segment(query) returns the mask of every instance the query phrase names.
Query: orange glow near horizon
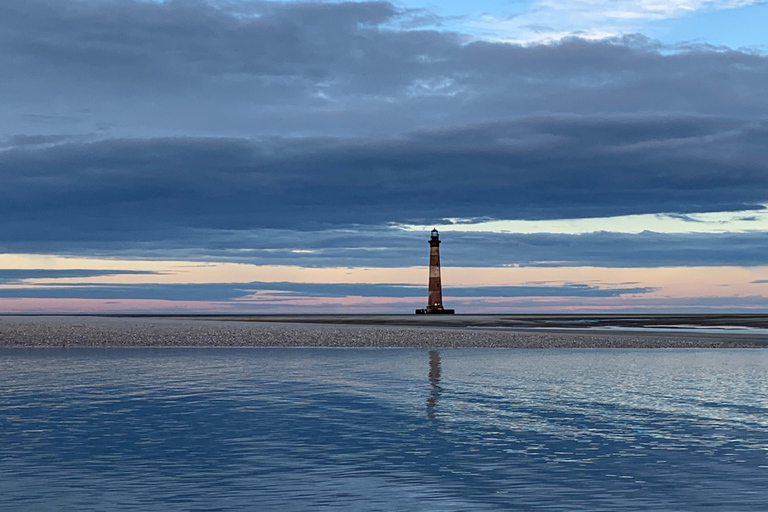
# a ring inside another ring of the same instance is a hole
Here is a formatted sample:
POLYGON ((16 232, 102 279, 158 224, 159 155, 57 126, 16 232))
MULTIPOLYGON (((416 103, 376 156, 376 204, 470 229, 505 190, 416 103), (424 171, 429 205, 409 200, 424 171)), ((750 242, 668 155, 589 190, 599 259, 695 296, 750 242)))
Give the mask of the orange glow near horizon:
MULTIPOLYGON (((43 288, 48 286, 77 285, 207 284, 218 283, 282 282, 324 284, 404 284, 424 287, 424 299, 379 297, 306 297, 296 293, 288 296, 268 291, 225 302, 121 299, 117 300, 85 299, 0 299, 0 312, 51 311, 195 310, 240 311, 255 307, 319 309, 336 308, 353 310, 371 308, 410 308, 412 304, 420 305, 426 299, 427 267, 384 268, 380 267, 325 267, 321 268, 222 262, 196 262, 169 260, 134 260, 95 258, 76 258, 48 255, 0 254, 0 269, 31 269, 66 270, 74 269, 157 272, 146 274, 119 274, 89 277, 49 278, 32 278, 0 285, 0 289, 43 288)), ((768 273, 768 267, 731 267, 667 267, 645 268, 579 267, 443 267, 442 272, 445 299, 470 309, 531 308, 546 310, 646 308, 662 304, 684 306, 693 299, 720 298, 726 302, 742 301, 744 309, 750 309, 768 295, 768 273), (513 286, 560 286, 564 285, 587 285, 603 289, 648 288, 653 290, 646 293, 624 294, 619 297, 495 297, 451 298, 451 287, 513 286)))

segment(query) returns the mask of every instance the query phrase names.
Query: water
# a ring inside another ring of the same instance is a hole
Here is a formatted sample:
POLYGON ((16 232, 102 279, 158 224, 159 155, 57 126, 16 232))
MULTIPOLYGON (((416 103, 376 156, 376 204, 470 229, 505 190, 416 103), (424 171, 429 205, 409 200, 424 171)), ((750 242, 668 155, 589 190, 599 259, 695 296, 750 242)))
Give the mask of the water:
POLYGON ((0 510, 129 510, 390 511, 543 510, 552 511, 655 510, 765 510, 768 488, 768 350, 523 350, 462 349, 434 351, 407 349, 144 349, 0 349, 0 510))

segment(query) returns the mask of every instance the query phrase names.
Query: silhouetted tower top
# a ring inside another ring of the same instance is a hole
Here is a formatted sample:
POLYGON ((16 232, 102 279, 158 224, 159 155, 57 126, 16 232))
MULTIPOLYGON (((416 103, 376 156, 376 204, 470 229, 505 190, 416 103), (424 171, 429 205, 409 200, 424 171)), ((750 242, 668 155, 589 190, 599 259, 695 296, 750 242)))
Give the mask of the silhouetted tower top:
POLYGON ((430 248, 429 285, 428 303, 426 308, 416 310, 416 313, 423 314, 453 314, 454 310, 444 309, 442 302, 441 275, 440 268, 440 258, 439 249, 440 241, 438 231, 433 229, 429 240, 430 248))
POLYGON ((438 231, 437 229, 433 229, 431 232, 431 237, 429 241, 431 247, 432 246, 439 246, 440 242, 438 231))

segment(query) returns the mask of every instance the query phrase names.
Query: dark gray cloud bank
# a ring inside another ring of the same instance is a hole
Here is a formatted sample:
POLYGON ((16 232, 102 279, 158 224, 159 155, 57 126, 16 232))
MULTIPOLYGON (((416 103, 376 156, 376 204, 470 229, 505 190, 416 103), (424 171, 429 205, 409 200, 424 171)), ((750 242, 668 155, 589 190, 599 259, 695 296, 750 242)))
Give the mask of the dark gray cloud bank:
MULTIPOLYGON (((0 191, 0 235, 7 250, 59 251, 85 247, 94 250, 148 251, 197 249, 203 257, 211 251, 226 252, 264 262, 282 255, 327 264, 378 264, 395 265, 422 261, 397 258, 397 250, 423 249, 421 236, 380 229, 391 222, 432 223, 446 217, 515 218, 560 218, 678 211, 687 212, 753 208, 763 202, 768 185, 768 130, 764 124, 742 125, 700 118, 639 120, 581 117, 577 119, 541 118, 455 130, 412 134, 389 140, 283 139, 258 142, 228 139, 113 140, 36 149, 15 148, 0 154, 5 186, 0 191), (656 140, 662 130, 676 131, 675 140, 656 140), (316 253, 290 253, 292 249, 312 250, 316 253)), ((726 263, 765 261, 756 235, 685 236, 657 235, 511 236, 450 234, 470 244, 453 250, 466 253, 462 263, 512 264, 545 261, 613 264, 726 263), (477 255, 477 247, 498 249, 496 258, 485 250, 477 255), (735 252, 737 246, 749 248, 757 242, 757 251, 735 252)))
POLYGON ((675 51, 638 36, 595 42, 572 39, 559 44, 524 46, 471 40, 460 34, 397 27, 417 16, 385 2, 312 3, 171 1, 160 3, 131 0, 32 0, 0 4, 0 62, 4 71, 0 91, 5 131, 16 127, 12 135, 34 130, 56 135, 55 129, 80 135, 89 129, 129 137, 196 135, 256 136, 261 135, 380 135, 509 118, 539 112, 586 114, 622 112, 681 112, 753 119, 765 118, 768 107, 760 98, 768 75, 765 56, 701 46, 675 51))
MULTIPOLYGON (((408 29, 420 15, 383 2, 326 4, 308 3, 170 1, 33 0, 0 3, 0 228, 0 251, 232 259, 317 265, 423 265, 423 236, 385 229, 392 222, 432 223, 444 218, 547 219, 667 212, 691 212, 748 209, 768 202, 768 56, 707 46, 663 47, 640 36, 600 41, 569 39, 556 44, 523 46, 474 40, 462 35, 429 29, 408 29)), ((768 263, 759 235, 603 235, 452 235, 456 265, 548 264, 646 265, 768 263)))

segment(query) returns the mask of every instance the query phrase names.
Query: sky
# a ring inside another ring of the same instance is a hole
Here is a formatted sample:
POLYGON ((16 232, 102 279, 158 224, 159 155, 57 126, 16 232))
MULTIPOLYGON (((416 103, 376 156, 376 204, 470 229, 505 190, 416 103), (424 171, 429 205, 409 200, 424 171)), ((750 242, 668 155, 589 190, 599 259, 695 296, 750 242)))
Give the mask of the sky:
POLYGON ((0 5, 0 313, 410 313, 426 304, 430 229, 440 230, 444 305, 463 313, 652 312, 763 312, 768 302, 768 4, 760 0, 513 0, 374 2, 279 2, 250 0, 27 0, 0 5))

